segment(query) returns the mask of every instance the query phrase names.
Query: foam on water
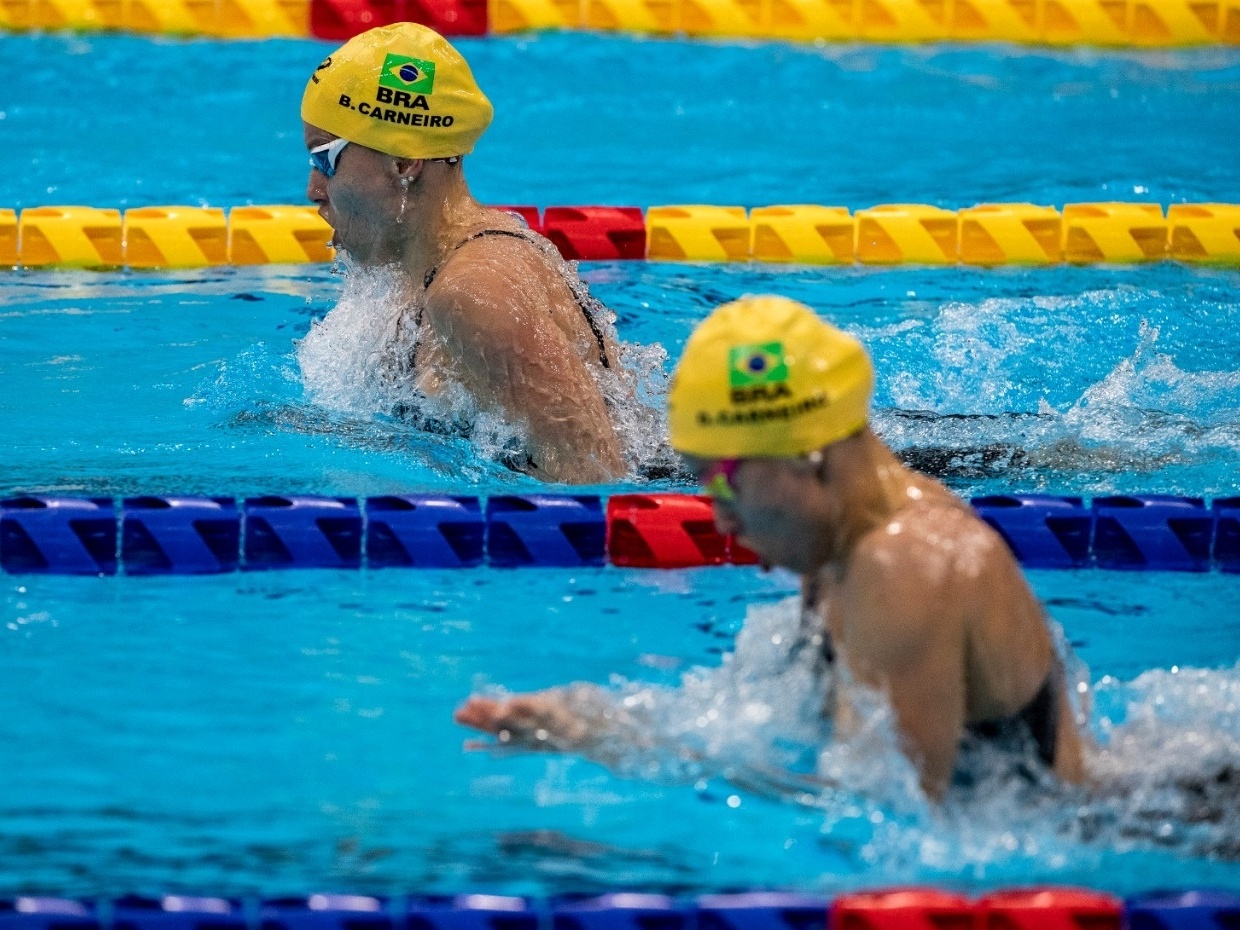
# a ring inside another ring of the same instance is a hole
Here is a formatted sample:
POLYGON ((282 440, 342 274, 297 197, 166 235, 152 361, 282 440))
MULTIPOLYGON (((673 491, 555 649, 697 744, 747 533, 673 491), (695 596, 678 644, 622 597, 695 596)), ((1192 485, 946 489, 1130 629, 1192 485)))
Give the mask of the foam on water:
MULTIPOLYGON (((1152 298, 1122 289, 1072 297, 998 298, 972 303, 946 303, 928 320, 916 320, 861 333, 877 342, 897 339, 922 346, 937 363, 929 374, 894 365, 887 381, 895 407, 875 411, 876 430, 892 447, 909 452, 912 462, 934 473, 972 477, 1002 475, 1054 486, 1067 479, 1084 485, 1113 485, 1113 475, 1159 471, 1170 466, 1233 462, 1240 451, 1240 370, 1190 370, 1178 358, 1185 348, 1164 350, 1160 345, 1161 328, 1136 315, 1126 327, 1135 346, 1108 370, 1089 380, 1072 345, 1081 345, 1100 324, 1090 318, 1100 314, 1113 317, 1152 298)), ((1224 468, 1209 488, 1196 488, 1195 493, 1230 493, 1236 477, 1224 468)))
POLYGON ((741 792, 816 812, 823 844, 860 871, 880 864, 886 880, 924 881, 937 875, 992 879, 1009 871, 1027 880, 1080 870, 1081 865, 1120 850, 1234 861, 1240 857, 1240 667, 1154 670, 1126 683, 1107 677, 1094 686, 1055 626, 1071 696, 1086 734, 1089 786, 1062 786, 1030 761, 982 749, 971 758, 970 780, 954 785, 942 805, 932 805, 922 793, 915 770, 900 750, 890 707, 883 695, 849 687, 863 725, 847 739, 837 739, 821 712, 827 690, 840 685, 837 673, 819 666, 814 649, 789 648, 799 636, 801 602, 795 597, 774 604, 751 606, 732 651, 717 668, 693 668, 676 688, 616 678, 608 689, 578 684, 575 694, 605 716, 613 735, 590 756, 628 777, 691 783, 704 794, 720 781, 741 792))
MULTIPOLYGON (((466 437, 483 460, 502 461, 524 446, 523 425, 480 409, 462 385, 434 372, 435 390, 423 392, 428 373, 408 370, 408 362, 422 334, 407 312, 410 289, 408 279, 395 267, 364 269, 345 265, 343 289, 336 304, 324 319, 316 320, 295 349, 308 402, 324 410, 354 418, 398 418, 435 434, 466 437)), ((666 388, 666 353, 662 347, 620 343, 620 370, 594 374, 623 444, 632 477, 668 474, 676 469, 676 459, 666 444, 661 400, 666 388)), ((610 338, 616 339, 614 314, 608 311, 596 320, 610 338)), ((566 272, 576 280, 575 267, 566 272)))

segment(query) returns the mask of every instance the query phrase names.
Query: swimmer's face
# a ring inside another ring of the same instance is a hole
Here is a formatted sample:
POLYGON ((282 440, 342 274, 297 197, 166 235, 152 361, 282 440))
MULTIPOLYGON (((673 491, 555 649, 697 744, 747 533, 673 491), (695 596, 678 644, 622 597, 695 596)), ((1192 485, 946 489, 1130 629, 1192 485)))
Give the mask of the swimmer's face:
POLYGON ((822 563, 813 550, 815 528, 808 519, 805 504, 808 490, 806 482, 815 480, 804 460, 755 458, 738 460, 735 465, 720 460, 686 457, 689 466, 707 490, 722 487, 717 477, 726 471, 730 494, 711 493, 716 528, 723 534, 736 536, 739 543, 757 553, 763 565, 785 567, 804 574, 822 563))
MULTIPOLYGON (((311 167, 306 196, 318 206, 320 214, 333 228, 332 245, 346 251, 359 263, 365 265, 387 264, 401 259, 400 244, 408 227, 396 222, 398 217, 411 221, 411 216, 401 217, 401 204, 408 194, 401 180, 409 175, 409 167, 420 163, 392 157, 355 143, 350 143, 339 154, 334 175, 330 178, 311 167)), ((309 124, 303 124, 307 151, 331 141, 337 137, 309 124)))

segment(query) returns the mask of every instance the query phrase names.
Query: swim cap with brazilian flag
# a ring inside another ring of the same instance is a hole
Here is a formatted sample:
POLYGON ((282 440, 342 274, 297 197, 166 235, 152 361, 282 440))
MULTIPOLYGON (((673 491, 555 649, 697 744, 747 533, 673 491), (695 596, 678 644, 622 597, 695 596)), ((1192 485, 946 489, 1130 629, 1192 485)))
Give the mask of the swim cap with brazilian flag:
POLYGON ((703 458, 797 457, 852 435, 867 423, 874 371, 865 350, 856 339, 819 319, 808 307, 784 297, 750 296, 719 307, 692 332, 672 379, 668 400, 671 443, 676 450, 703 458))
POLYGON ((302 96, 301 117, 308 123, 347 140, 393 156, 420 159, 446 158, 468 154, 491 122, 494 108, 479 88, 466 61, 447 40, 429 28, 413 23, 398 23, 359 34, 323 61, 311 77, 302 96))

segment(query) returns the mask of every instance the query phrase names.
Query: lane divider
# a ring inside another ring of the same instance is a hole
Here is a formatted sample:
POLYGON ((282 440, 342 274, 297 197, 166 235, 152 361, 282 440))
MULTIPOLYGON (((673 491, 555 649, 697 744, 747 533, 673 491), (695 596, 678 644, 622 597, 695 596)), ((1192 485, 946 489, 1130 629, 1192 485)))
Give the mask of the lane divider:
MULTIPOLYGON (((89 32, 119 31, 140 34, 226 38, 311 37, 310 0, 0 0, 0 31, 21 32, 31 30, 69 30, 89 32)), ((359 23, 359 32, 369 28, 359 23)))
POLYGON ((408 20, 425 24, 448 36, 476 36, 548 30, 585 30, 660 35, 900 43, 942 41, 1006 41, 1030 44, 1159 47, 1240 43, 1240 0, 0 0, 0 30, 18 31, 34 29, 118 30, 152 34, 201 35, 225 38, 307 36, 340 42, 372 27, 408 20))
MULTIPOLYGON (((1108 202, 1066 204, 1062 209, 1025 203, 983 204, 954 211, 931 205, 886 204, 858 210, 818 205, 739 206, 673 205, 646 208, 606 206, 501 207, 521 214, 532 228, 546 235, 568 259, 601 261, 639 259, 658 261, 895 265, 1022 265, 1136 263, 1165 260, 1240 267, 1240 204, 1159 204, 1108 202)), ((0 209, 0 267, 21 268, 147 269, 278 263, 315 263, 331 261, 330 230, 312 206, 263 205, 222 208, 183 206, 138 207, 124 211, 83 206, 41 206, 22 210, 0 209)))
POLYGON ((1226 891, 1200 890, 1151 892, 1122 899, 1109 893, 1081 888, 1050 887, 995 890, 976 898, 929 888, 890 889, 840 895, 832 898, 786 892, 752 892, 679 897, 639 892, 610 893, 595 897, 538 899, 470 893, 453 897, 379 897, 333 894, 264 900, 174 895, 156 899, 133 897, 99 902, 27 897, 0 902, 0 926, 7 930, 359 930, 587 930, 645 930, 654 925, 666 930, 801 930, 826 926, 843 930, 918 930, 949 926, 958 930, 1218 930, 1231 926, 1240 912, 1240 895, 1226 891))
POLYGON ((329 262, 334 256, 328 245, 330 229, 313 206, 271 205, 233 207, 226 216, 221 208, 185 206, 137 207, 124 211, 83 206, 47 206, 26 208, 20 212, 0 209, 0 265, 25 268, 144 269, 285 263, 329 262))
MULTIPOLYGON (((97 575, 193 574, 297 568, 442 568, 610 565, 640 569, 756 564, 756 555, 715 530, 709 498, 669 492, 610 496, 542 494, 488 496, 404 495, 360 499, 317 496, 205 497, 66 498, 34 495, 0 500, 0 567, 4 572, 97 575)), ((1030 568, 1240 572, 1240 497, 1204 499, 1161 495, 1083 498, 1040 495, 991 495, 971 499, 975 512, 998 532, 1022 564, 1030 568)))

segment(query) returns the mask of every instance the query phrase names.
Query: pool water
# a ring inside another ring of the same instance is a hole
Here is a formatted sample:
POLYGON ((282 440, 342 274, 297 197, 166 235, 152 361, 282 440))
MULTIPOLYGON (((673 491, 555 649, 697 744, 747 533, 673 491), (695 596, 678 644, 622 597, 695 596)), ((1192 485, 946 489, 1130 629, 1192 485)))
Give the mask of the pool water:
MULTIPOLYGON (((0 577, 0 825, 0 894, 423 892, 475 889, 537 893, 621 886, 694 890, 763 886, 825 891, 909 882, 979 888, 1052 881, 1131 891, 1169 885, 1240 887, 1240 587, 1226 574, 1032 573, 1031 580, 1077 658, 1101 791, 1092 796, 1010 780, 932 811, 916 791, 880 706, 863 740, 840 747, 823 734, 806 673, 779 649, 795 619, 793 578, 749 568, 656 572, 606 570, 295 572, 181 579, 0 577), (465 752, 450 711, 474 689, 534 689, 573 679, 593 683, 657 737, 607 768, 581 759, 465 752)), ((986 200, 1240 201, 1240 52, 1122 53, 705 43, 558 35, 461 43, 499 115, 467 169, 479 198, 497 204, 817 203, 855 207, 902 200, 958 207, 986 200)), ((616 314, 651 403, 693 324, 724 298, 773 290, 805 301, 865 340, 880 372, 874 425, 900 452, 937 470, 959 492, 1236 494, 1240 427, 1240 273, 1174 265, 1026 270, 828 268, 587 263, 581 272, 616 314)), ((467 440, 428 436, 366 404, 362 355, 337 342, 347 376, 326 394, 303 382, 296 343, 349 293, 329 267, 271 267, 157 274, 17 273, 0 278, 2 493, 380 494, 429 490, 486 493, 536 490, 467 440)), ((329 46, 315 42, 209 43, 112 37, 0 36, 0 137, 23 169, 0 173, 0 206, 82 203, 98 206, 299 202, 307 172, 295 114, 303 79, 329 46)), ((688 486, 634 477, 597 491, 688 486)))
MULTIPOLYGON (((462 40, 459 45, 496 110, 495 121, 466 167, 474 193, 487 203, 650 205, 696 203, 744 205, 811 203, 859 208, 881 203, 931 203, 955 209, 979 202, 1136 200, 1152 202, 1240 202, 1240 166, 1234 156, 1240 122, 1240 52, 1233 48, 1167 52, 1050 51, 1003 45, 901 47, 693 41, 548 33, 542 36, 462 40)), ((30 159, 0 178, 0 204, 10 207, 81 203, 102 207, 187 204, 297 203, 304 199, 307 167, 297 111, 306 75, 334 46, 316 41, 223 42, 51 35, 0 37, 2 137, 30 159)))
POLYGON ((1224 576, 1124 576, 1093 571, 1034 573, 1033 582, 1095 678, 1092 730, 1106 748, 1093 755, 1113 794, 1094 802, 1006 783, 988 799, 927 811, 884 727, 850 756, 829 757, 844 787, 807 796, 753 786, 753 773, 811 737, 813 728, 794 699, 798 678, 787 673, 767 685, 745 678, 773 664, 771 638, 795 623, 790 576, 741 568, 688 571, 481 569, 465 571, 289 572, 227 577, 74 579, 32 576, 4 581, 1 739, 11 763, 0 768, 0 894, 47 892, 81 895, 134 892, 299 893, 325 888, 387 893, 489 889, 533 893, 621 886, 694 890, 764 886, 826 891, 911 881, 975 888, 1046 881, 1079 883, 1127 892, 1169 885, 1240 887, 1235 789, 1206 799, 1162 785, 1234 771, 1240 727, 1240 668, 1235 665, 1240 589, 1224 576), (451 711, 469 692, 484 687, 539 688, 567 680, 588 680, 641 699, 665 747, 632 754, 618 775, 583 759, 462 752, 468 733, 451 722, 451 711), (737 659, 720 668, 749 606, 750 617, 737 659), (694 746, 708 761, 687 766, 675 746, 694 746))
MULTIPOLYGON (((770 266, 697 266, 634 262, 582 266, 593 291, 614 309, 626 342, 655 349, 637 353, 657 367, 645 393, 661 409, 661 381, 694 324, 721 300, 746 292, 775 291, 804 300, 863 339, 879 370, 875 426, 892 445, 968 494, 1021 490, 1090 494, 1142 492, 1226 496, 1240 489, 1240 293, 1237 272, 1196 270, 1169 263, 1137 268, 1064 268, 980 273, 966 269, 777 268, 770 266)), ((466 441, 429 435, 379 413, 386 408, 366 394, 366 348, 331 340, 315 350, 346 372, 328 396, 307 397, 294 344, 339 300, 342 280, 326 267, 175 272, 149 278, 133 274, 23 273, 0 283, 0 335, 6 348, 0 409, 10 453, 0 491, 127 495, 152 493, 251 494, 298 492, 357 496, 460 487, 462 476, 476 489, 533 489, 539 485, 504 468, 466 441)), ((685 487, 662 480, 646 487, 685 487)))

